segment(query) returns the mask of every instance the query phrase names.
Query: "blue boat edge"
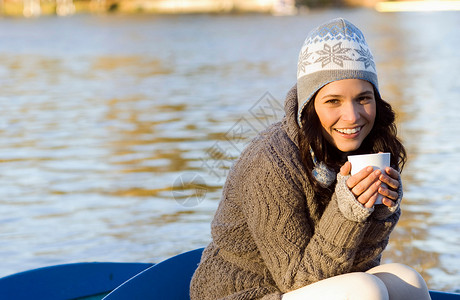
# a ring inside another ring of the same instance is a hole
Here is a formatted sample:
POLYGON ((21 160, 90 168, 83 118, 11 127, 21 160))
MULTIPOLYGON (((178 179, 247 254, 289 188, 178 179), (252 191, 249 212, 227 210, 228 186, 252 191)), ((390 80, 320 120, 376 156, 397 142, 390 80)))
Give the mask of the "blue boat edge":
POLYGON ((101 299, 117 287, 132 277, 153 265, 152 263, 126 262, 80 262, 76 263, 62 264, 33 269, 13 274, 0 278, 0 299, 47 299, 51 300, 58 299, 79 299, 84 300, 97 299, 101 299))
MULTIPOLYGON (((113 299, 125 299, 126 295, 133 293, 148 295, 163 295, 169 292, 170 287, 164 282, 171 278, 180 281, 180 293, 180 299, 189 299, 188 294, 189 282, 199 262, 203 248, 198 248, 171 257, 157 264, 136 262, 85 262, 64 264, 44 267, 25 271, 13 274, 0 278, 0 298, 21 300, 29 298, 54 300, 63 299, 88 300, 113 299), (177 278, 179 267, 183 278, 177 278), (184 265, 187 269, 184 273, 184 265)), ((460 300, 460 294, 452 292, 430 290, 431 300, 460 300)), ((179 287, 174 283, 175 288, 179 287)))

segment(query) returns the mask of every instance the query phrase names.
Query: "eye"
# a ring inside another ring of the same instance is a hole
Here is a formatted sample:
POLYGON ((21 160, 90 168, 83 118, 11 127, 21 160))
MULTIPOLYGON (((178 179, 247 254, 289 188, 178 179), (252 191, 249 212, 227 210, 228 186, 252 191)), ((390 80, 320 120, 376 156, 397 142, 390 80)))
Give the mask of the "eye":
POLYGON ((367 96, 362 96, 357 99, 360 104, 367 104, 373 101, 374 101, 374 97, 370 96, 369 96, 365 95, 367 96))
POLYGON ((334 99, 329 99, 326 101, 325 102, 325 103, 330 104, 337 104, 341 102, 339 101, 341 100, 337 99, 332 98, 334 99))

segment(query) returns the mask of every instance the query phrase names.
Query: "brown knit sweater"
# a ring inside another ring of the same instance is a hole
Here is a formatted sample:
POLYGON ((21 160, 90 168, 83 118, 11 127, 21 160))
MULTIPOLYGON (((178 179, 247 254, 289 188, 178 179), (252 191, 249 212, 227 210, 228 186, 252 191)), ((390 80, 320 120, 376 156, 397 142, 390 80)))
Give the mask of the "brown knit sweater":
POLYGON ((249 299, 280 300, 282 294, 329 277, 356 271, 365 271, 379 264, 382 252, 388 243, 389 236, 400 216, 401 186, 396 207, 391 208, 381 205, 371 209, 364 208, 355 198, 346 185, 347 176, 336 175, 335 191, 328 203, 321 204, 316 199, 300 157, 298 143, 299 128, 296 122, 297 103, 295 86, 288 94, 285 104, 285 116, 282 121, 274 124, 256 137, 242 154, 229 173, 220 203, 212 223, 212 241, 204 251, 201 261, 192 279, 190 294, 192 300, 225 299, 249 299))

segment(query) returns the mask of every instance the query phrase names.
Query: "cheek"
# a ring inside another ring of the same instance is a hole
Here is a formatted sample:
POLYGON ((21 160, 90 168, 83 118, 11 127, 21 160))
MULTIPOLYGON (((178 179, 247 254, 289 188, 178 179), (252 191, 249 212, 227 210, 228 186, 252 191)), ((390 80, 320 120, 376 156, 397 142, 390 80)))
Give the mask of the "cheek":
POLYGON ((374 124, 376 117, 376 107, 374 106, 372 107, 370 107, 366 112, 369 123, 372 125, 374 124))
POLYGON ((333 138, 332 136, 333 132, 332 127, 336 124, 337 120, 335 116, 329 111, 330 112, 324 113, 320 116, 318 113, 318 116, 321 128, 321 133, 324 138, 332 144, 334 144, 333 138))
POLYGON ((332 126, 337 122, 337 118, 332 110, 317 110, 317 114, 321 125, 324 131, 330 131, 332 126))

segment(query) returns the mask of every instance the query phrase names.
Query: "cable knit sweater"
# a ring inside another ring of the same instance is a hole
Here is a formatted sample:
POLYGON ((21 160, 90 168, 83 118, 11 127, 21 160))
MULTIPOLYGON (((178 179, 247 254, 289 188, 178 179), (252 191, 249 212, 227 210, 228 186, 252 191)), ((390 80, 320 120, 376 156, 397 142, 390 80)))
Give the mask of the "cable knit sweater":
POLYGON ((381 205, 368 209, 359 203, 346 185, 347 176, 335 174, 335 191, 328 203, 320 203, 316 198, 300 156, 298 145, 299 128, 296 122, 297 96, 295 87, 288 93, 285 103, 285 117, 259 134, 245 150, 232 168, 223 189, 223 194, 212 224, 212 241, 204 251, 199 265, 192 279, 190 294, 192 300, 225 299, 249 299, 280 300, 282 294, 329 277, 356 271, 365 271, 379 264, 382 252, 386 246, 391 232, 399 219, 402 190, 400 186, 398 204, 391 208, 381 205))

